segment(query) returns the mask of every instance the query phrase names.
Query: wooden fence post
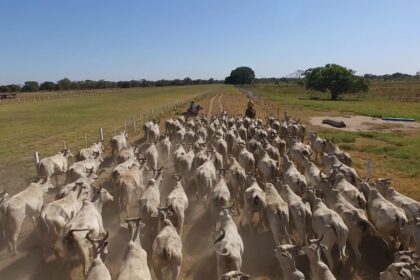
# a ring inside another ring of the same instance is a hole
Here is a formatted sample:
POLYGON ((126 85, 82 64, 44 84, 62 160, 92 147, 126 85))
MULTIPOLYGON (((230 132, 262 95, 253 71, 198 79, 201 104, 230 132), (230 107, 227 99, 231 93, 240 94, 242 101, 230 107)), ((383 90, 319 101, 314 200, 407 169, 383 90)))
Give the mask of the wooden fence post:
POLYGON ((85 148, 89 147, 88 146, 87 135, 85 130, 84 134, 85 144, 85 148))
POLYGON ((368 179, 371 178, 373 169, 372 160, 370 159, 367 160, 366 171, 366 176, 368 179))
POLYGON ((133 114, 132 119, 132 120, 134 132, 136 132, 136 124, 135 117, 133 114))
POLYGON ((103 129, 101 128, 99 128, 99 134, 101 143, 102 142, 104 141, 103 129))
POLYGON ((41 175, 39 173, 39 168, 38 168, 40 160, 39 161, 39 156, 38 151, 35 151, 34 154, 34 162, 36 174, 37 176, 41 175))

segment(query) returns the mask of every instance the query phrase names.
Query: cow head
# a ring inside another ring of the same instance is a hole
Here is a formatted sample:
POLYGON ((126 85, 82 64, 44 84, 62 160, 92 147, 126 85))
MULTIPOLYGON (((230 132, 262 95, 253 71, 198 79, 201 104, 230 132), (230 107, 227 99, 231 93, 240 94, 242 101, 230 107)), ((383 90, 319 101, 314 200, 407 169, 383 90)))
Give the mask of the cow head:
POLYGON ((96 187, 92 185, 92 202, 94 202, 98 200, 102 202, 111 201, 113 201, 113 196, 105 189, 104 189, 101 184, 99 187, 96 187))
POLYGON ((75 157, 74 156, 71 152, 70 149, 66 148, 65 147, 62 151, 61 149, 61 153, 64 154, 62 155, 68 159, 71 158, 75 157))
POLYGON ((108 252, 107 249, 108 242, 107 240, 109 236, 109 232, 107 231, 101 238, 97 239, 93 239, 92 235, 94 231, 91 230, 86 234, 86 238, 91 244, 93 248, 93 258, 96 259, 101 257, 104 260, 108 252))

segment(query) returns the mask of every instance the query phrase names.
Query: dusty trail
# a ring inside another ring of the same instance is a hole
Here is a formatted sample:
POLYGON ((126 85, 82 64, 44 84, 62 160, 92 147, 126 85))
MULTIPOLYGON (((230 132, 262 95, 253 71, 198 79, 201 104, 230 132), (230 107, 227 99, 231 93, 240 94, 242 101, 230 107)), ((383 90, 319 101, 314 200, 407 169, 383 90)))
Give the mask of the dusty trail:
MULTIPOLYGON (((30 280, 59 279, 84 279, 82 272, 80 260, 75 256, 70 263, 71 271, 64 271, 61 261, 50 258, 45 264, 42 257, 42 239, 39 231, 33 231, 31 221, 25 221, 18 248, 22 253, 16 257, 12 257, 6 250, 0 251, 0 279, 26 279, 30 280)), ((182 239, 183 243, 183 261, 180 279, 212 280, 216 278, 216 257, 213 251, 214 234, 212 230, 212 223, 204 204, 193 196, 189 196, 189 206, 187 210, 182 239)), ((247 226, 238 227, 244 242, 243 271, 252 275, 252 279, 260 280, 275 279, 281 279, 281 272, 278 264, 273 254, 274 243, 270 231, 251 236, 247 226)), ((117 202, 115 201, 104 205, 103 214, 105 228, 110 231, 108 254, 106 264, 115 280, 122 263, 127 244, 128 234, 126 230, 121 228, 118 221, 117 202)), ((374 238, 366 238, 362 245, 363 256, 361 272, 356 276, 350 272, 348 266, 339 268, 339 279, 377 279, 378 272, 384 270, 391 256, 387 254, 384 247, 374 238)), ((248 100, 245 95, 221 93, 210 98, 200 101, 205 108, 208 103, 206 116, 210 116, 217 111, 228 110, 229 114, 236 115, 243 114, 248 100), (214 110, 213 106, 214 98, 218 98, 219 108, 214 110)), ((174 171, 169 169, 161 185, 161 200, 162 206, 174 183, 170 175, 174 171)), ((255 106, 258 117, 263 118, 268 115, 277 115, 277 112, 262 102, 256 102, 255 106)), ((100 176, 100 180, 111 193, 115 193, 115 189, 108 179, 111 167, 107 167, 105 173, 100 176)), ((151 240, 147 240, 147 236, 143 235, 142 245, 151 257, 151 240)), ((300 268, 308 268, 304 257, 298 257, 297 261, 300 268)), ((133 202, 131 216, 137 215, 136 208, 133 202)), ((154 278, 155 279, 151 263, 148 264, 154 278)), ((52 200, 53 193, 47 199, 52 200)), ((160 163, 167 167, 168 163, 160 163)), ((144 150, 148 145, 142 145, 144 150)), ((108 161, 104 166, 110 166, 108 161)), ((234 217, 237 221, 240 217, 234 217)), ((5 242, 0 242, 1 246, 5 242)))
POLYGON ((223 105, 221 99, 222 101, 223 95, 223 93, 219 96, 218 101, 220 113, 222 113, 224 109, 223 105))
POLYGON ((216 95, 210 99, 210 102, 207 113, 207 117, 210 117, 212 115, 213 109, 213 103, 215 99, 216 97, 217 99, 217 95, 216 95))

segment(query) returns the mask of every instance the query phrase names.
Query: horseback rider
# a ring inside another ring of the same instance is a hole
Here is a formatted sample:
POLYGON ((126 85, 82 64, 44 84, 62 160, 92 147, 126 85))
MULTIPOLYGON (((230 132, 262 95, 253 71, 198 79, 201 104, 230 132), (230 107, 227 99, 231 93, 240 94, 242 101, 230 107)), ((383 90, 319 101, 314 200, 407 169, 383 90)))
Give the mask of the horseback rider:
POLYGON ((249 108, 247 109, 252 109, 254 106, 254 104, 252 100, 250 99, 249 99, 247 107, 249 108))
POLYGON ((249 99, 245 113, 246 116, 251 118, 255 118, 256 112, 256 110, 254 108, 254 102, 250 99, 249 99))
POLYGON ((194 113, 196 109, 195 102, 192 100, 190 103, 188 110, 189 112, 194 113))

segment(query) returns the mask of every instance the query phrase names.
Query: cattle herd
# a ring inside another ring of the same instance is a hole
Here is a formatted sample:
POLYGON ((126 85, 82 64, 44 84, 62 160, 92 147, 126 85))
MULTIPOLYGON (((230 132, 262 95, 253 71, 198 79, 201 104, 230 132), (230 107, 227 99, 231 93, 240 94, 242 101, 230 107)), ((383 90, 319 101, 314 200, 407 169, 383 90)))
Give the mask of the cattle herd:
POLYGON ((372 236, 383 242, 394 256, 393 262, 377 277, 381 279, 420 279, 418 264, 420 253, 420 203, 400 193, 393 188, 389 179, 366 179, 357 174, 349 154, 339 149, 332 139, 323 139, 315 133, 307 134, 305 126, 287 115, 281 120, 269 117, 265 120, 230 115, 225 112, 211 117, 173 117, 165 121, 163 134, 157 121, 150 121, 144 124, 144 140, 136 147, 129 144, 126 131, 111 138, 112 153, 106 170, 104 166, 105 145, 100 141, 76 154, 76 161, 70 165, 71 151, 66 147, 54 156, 44 158, 38 163, 39 175, 20 193, 10 195, 4 190, 0 195, 1 233, 11 253, 18 254, 17 243, 24 219, 28 217, 42 231, 44 256, 62 259, 64 267, 70 264, 69 259, 77 255, 82 265, 85 279, 112 279, 105 260, 110 233, 104 225, 102 214, 103 205, 108 201, 116 200, 119 214, 115 218, 129 233, 124 261, 116 279, 152 279, 153 274, 159 279, 179 279, 183 260, 183 229, 189 203, 194 200, 202 205, 212 226, 211 242, 216 260, 217 279, 251 279, 242 263, 247 250, 240 233, 247 230, 252 237, 268 231, 273 240, 273 253, 278 261, 278 273, 280 279, 338 279, 337 268, 349 264, 356 272, 360 267, 363 257, 361 242, 366 235, 372 236), (309 268, 305 270, 295 261, 304 257, 309 268), (58 176, 65 173, 65 183, 60 185, 58 176))

